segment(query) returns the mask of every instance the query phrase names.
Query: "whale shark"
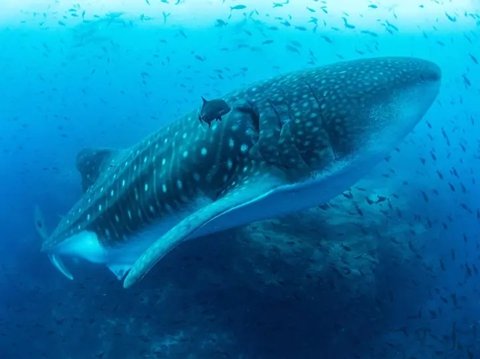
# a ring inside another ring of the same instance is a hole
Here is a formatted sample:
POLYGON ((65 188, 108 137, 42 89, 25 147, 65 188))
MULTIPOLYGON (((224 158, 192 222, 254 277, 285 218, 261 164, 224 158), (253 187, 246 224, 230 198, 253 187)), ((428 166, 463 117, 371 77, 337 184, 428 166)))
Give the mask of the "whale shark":
POLYGON ((63 259, 73 257, 106 265, 127 288, 145 276, 160 259, 184 242, 260 220, 294 212, 324 203, 353 185, 391 152, 418 123, 433 103, 439 91, 442 71, 436 64, 423 59, 404 57, 383 57, 340 62, 281 75, 228 94, 221 98, 231 109, 222 119, 209 125, 198 120, 198 108, 167 124, 129 149, 85 149, 78 154, 76 164, 82 178, 83 195, 50 234, 46 233, 40 213, 36 215, 37 228, 43 239, 41 251, 47 254, 55 267, 69 279, 74 278, 63 259))

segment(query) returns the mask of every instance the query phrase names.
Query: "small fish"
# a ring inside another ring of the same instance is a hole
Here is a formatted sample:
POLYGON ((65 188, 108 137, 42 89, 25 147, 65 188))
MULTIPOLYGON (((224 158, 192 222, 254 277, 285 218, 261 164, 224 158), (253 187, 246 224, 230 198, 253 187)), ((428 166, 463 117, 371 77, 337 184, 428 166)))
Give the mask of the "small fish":
POLYGON ((215 120, 221 121, 221 116, 227 114, 231 109, 229 105, 225 101, 221 99, 215 99, 209 101, 202 97, 203 104, 200 112, 199 117, 200 122, 206 122, 210 128, 212 122, 215 120))
POLYGON ((349 191, 345 191, 347 192, 343 192, 342 195, 346 198, 351 199, 353 198, 353 194, 349 191))
POLYGON ((286 44, 286 49, 291 52, 293 52, 299 54, 300 54, 300 52, 298 48, 289 44, 287 46, 286 44))
POLYGON ((446 11, 445 13, 446 17, 452 22, 456 22, 456 17, 447 13, 446 11))
POLYGON ((462 202, 460 205, 462 209, 463 209, 470 214, 473 214, 473 210, 466 204, 462 202))
POLYGON ((474 63, 478 65, 479 63, 479 62, 475 56, 470 53, 469 55, 471 59, 474 63))
POLYGON ((282 3, 278 2, 274 2, 273 5, 274 8, 279 7, 283 7, 281 6, 286 5, 288 4, 290 0, 286 0, 286 1, 282 3))
POLYGON ((325 35, 320 36, 328 43, 331 44, 333 44, 333 42, 330 38, 325 35))
POLYGON ((378 34, 372 31, 366 30, 362 30, 361 33, 369 35, 373 37, 378 37, 378 34))
POLYGON ((241 10, 246 8, 248 6, 240 4, 239 5, 231 6, 230 9, 233 10, 241 10))
POLYGON ((164 11, 163 13, 162 11, 163 19, 163 23, 166 24, 167 20, 167 19, 171 14, 172 13, 168 13, 164 11))
POLYGON ((388 21, 388 20, 384 22, 386 26, 385 26, 388 32, 389 31, 391 34, 394 31, 399 32, 399 28, 388 21), (393 31, 391 31, 392 29, 393 31))
POLYGON ((429 202, 429 198, 427 194, 423 191, 421 191, 423 198, 425 202, 429 202))
POLYGON ((440 260, 440 267, 442 271, 445 271, 446 269, 445 264, 442 258, 440 260))
POLYGON ((342 17, 342 20, 343 18, 345 28, 352 29, 356 28, 355 27, 355 26, 349 23, 347 18, 346 17, 342 17))

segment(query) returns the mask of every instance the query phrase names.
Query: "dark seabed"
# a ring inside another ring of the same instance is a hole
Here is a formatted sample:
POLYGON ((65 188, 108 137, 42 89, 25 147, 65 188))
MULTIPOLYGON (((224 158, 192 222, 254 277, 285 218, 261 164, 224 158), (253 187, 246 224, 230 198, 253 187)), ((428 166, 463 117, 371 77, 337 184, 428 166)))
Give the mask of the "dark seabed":
POLYGON ((476 1, 352 1, 233 1, 145 0, 129 7, 120 2, 24 1, 9 0, 0 5, 0 199, 0 358, 276 358, 480 358, 480 3, 476 1), (441 92, 424 118, 397 148, 363 179, 324 205, 186 242, 162 259, 140 283, 126 290, 107 268, 78 259, 64 259, 75 276, 74 282, 63 277, 40 251, 41 240, 34 227, 34 207, 41 206, 50 232, 82 194, 80 177, 75 168, 75 155, 84 148, 126 148, 186 113, 201 106, 201 97, 215 99, 230 91, 282 73, 340 61, 378 56, 415 56, 438 63, 443 73, 441 92))

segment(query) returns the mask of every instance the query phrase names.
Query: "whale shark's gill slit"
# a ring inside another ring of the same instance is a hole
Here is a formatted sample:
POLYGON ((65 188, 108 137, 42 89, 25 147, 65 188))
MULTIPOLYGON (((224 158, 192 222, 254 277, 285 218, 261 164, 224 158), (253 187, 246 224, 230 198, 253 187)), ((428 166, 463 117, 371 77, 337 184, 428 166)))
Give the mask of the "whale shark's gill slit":
POLYGON ((338 160, 339 158, 332 141, 333 140, 330 131, 329 132, 330 129, 325 118, 322 113, 322 103, 315 92, 311 85, 308 82, 307 85, 306 85, 308 89, 318 106, 318 115, 320 119, 320 122, 324 125, 326 129, 325 133, 327 137, 334 160, 338 160))
POLYGON ((320 110, 321 108, 322 103, 321 102, 318 98, 317 95, 310 84, 308 82, 306 85, 310 93, 316 102, 318 106, 319 110, 319 115, 323 121, 324 119, 320 110))
MULTIPOLYGON (((266 101, 274 113, 279 124, 279 129, 278 146, 287 146, 289 149, 288 153, 296 152, 298 161, 289 163, 282 163, 281 167, 288 168, 295 168, 299 166, 305 168, 309 167, 305 158, 301 153, 297 143, 293 138, 291 127, 295 122, 295 118, 289 102, 287 101, 282 101, 276 104, 270 100, 266 101), (285 138, 286 136, 290 139, 285 138)), ((284 93, 282 90, 282 96, 284 93)), ((279 156, 279 160, 281 161, 279 156)))
POLYGON ((287 102, 276 104, 272 102, 274 101, 268 100, 267 101, 270 107, 275 114, 276 117, 278 121, 279 126, 278 126, 280 130, 284 127, 283 126, 293 120, 291 108, 287 102), (283 105, 285 104, 286 109, 285 114, 286 112, 286 117, 282 112, 278 107, 283 105))
POLYGON ((258 110, 259 109, 256 109, 255 105, 247 101, 245 104, 241 104, 234 109, 242 113, 247 114, 251 122, 253 129, 256 131, 257 135, 260 131, 260 116, 258 110))
POLYGON ((337 116, 332 122, 325 125, 326 133, 334 159, 338 160, 343 157, 350 151, 349 146, 353 146, 350 142, 346 140, 346 134, 340 130, 343 128, 341 124, 346 123, 346 118, 342 116, 337 116))
POLYGON ((282 127, 286 124, 290 122, 294 122, 295 120, 295 116, 293 115, 294 111, 292 111, 291 103, 292 102, 287 100, 291 97, 291 96, 282 89, 277 90, 281 93, 281 98, 284 99, 277 104, 274 105, 272 102, 273 107, 284 106, 286 109, 285 114, 282 115, 280 112, 274 111, 278 113, 278 117, 282 127))

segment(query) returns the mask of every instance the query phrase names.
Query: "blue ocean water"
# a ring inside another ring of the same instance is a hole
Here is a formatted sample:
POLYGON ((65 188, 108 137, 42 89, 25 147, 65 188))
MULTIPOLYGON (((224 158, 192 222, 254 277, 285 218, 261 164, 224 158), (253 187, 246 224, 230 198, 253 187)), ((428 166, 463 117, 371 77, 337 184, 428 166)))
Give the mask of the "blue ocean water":
POLYGON ((377 2, 373 1, 147 1, 132 5, 128 2, 8 2, 0 5, 0 124, 0 173, 0 358, 480 358, 479 260, 480 248, 480 86, 480 4, 476 1, 377 2), (64 278, 40 251, 41 240, 35 230, 33 216, 35 205, 42 207, 50 232, 82 194, 80 179, 75 167, 76 154, 84 148, 126 148, 201 105, 201 97, 214 98, 275 75, 341 61, 380 56, 415 56, 435 62, 442 68, 442 86, 437 100, 413 132, 361 181, 324 205, 295 214, 257 223, 186 243, 163 259, 143 281, 127 291, 106 267, 72 259, 68 263, 76 278, 72 282, 64 278))

